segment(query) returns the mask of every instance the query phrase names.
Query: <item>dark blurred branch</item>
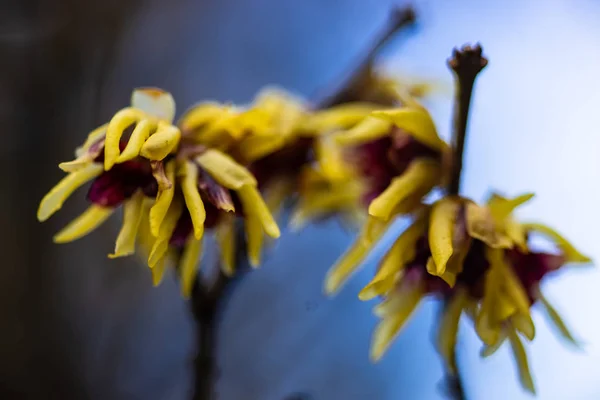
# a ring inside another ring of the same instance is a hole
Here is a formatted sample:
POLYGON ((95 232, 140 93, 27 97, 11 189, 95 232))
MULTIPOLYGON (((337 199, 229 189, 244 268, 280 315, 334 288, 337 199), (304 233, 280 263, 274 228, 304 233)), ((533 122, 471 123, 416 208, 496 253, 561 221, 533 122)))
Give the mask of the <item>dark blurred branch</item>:
POLYGON ((399 8, 394 8, 391 12, 386 25, 382 28, 365 53, 359 59, 354 67, 338 81, 332 84, 324 95, 318 96, 314 104, 316 108, 324 108, 347 102, 354 99, 357 91, 364 87, 371 77, 372 69, 375 58, 387 42, 398 33, 414 24, 416 17, 413 7, 409 6, 399 8))

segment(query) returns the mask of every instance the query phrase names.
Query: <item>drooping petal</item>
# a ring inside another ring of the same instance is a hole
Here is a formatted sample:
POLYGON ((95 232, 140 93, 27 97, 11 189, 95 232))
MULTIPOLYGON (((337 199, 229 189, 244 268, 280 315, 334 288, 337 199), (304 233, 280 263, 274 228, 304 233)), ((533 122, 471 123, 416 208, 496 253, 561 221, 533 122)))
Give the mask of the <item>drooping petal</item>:
POLYGON ((165 256, 168 249, 169 242, 178 222, 183 210, 182 202, 176 197, 170 204, 164 219, 160 225, 159 231, 149 256, 148 261, 148 265, 152 268, 158 264, 165 256))
POLYGON ((137 191, 132 197, 124 202, 123 213, 123 224, 116 240, 115 250, 113 254, 109 254, 109 258, 113 258, 131 255, 135 252, 136 239, 139 226, 141 221, 143 208, 144 196, 141 191, 137 191))
POLYGON ((204 225, 206 218, 206 211, 198 189, 198 170, 194 163, 190 161, 185 161, 180 164, 178 174, 182 177, 181 186, 187 208, 191 217, 194 229, 194 236, 198 241, 202 238, 204 230, 204 225))
POLYGON ((54 236, 54 243, 67 243, 78 239, 86 235, 99 226, 111 216, 115 209, 92 205, 87 210, 71 222, 64 228, 54 236))
POLYGON ((526 232, 522 225, 522 224, 511 218, 506 221, 504 228, 505 228, 506 235, 517 247, 522 253, 528 253, 529 251, 527 244, 527 237, 526 232))
POLYGON ((497 343, 500 338, 502 330, 502 326, 494 317, 494 309, 500 294, 501 280, 498 269, 492 265, 487 273, 485 277, 483 299, 480 307, 475 316, 475 329, 479 337, 486 345, 491 346, 497 343))
POLYGON ((104 151, 105 151, 104 166, 105 170, 110 170, 117 160, 120 154, 120 141, 125 129, 131 125, 139 122, 146 117, 145 115, 141 110, 133 108, 126 108, 116 113, 109 123, 107 128, 104 151))
POLYGON ((466 204, 466 214, 467 230, 470 237, 481 240, 489 246, 493 248, 512 248, 512 241, 507 237, 502 228, 495 223, 489 208, 470 202, 466 204))
POLYGON ((357 238, 355 242, 336 262, 329 270, 325 279, 324 289, 326 294, 331 295, 337 292, 347 280, 356 270, 358 268, 370 249, 370 247, 365 245, 361 238, 357 238))
POLYGON ((530 392, 530 393, 535 394, 535 387, 531 373, 529 367, 526 353, 522 343, 515 330, 509 328, 508 336, 511 346, 513 353, 519 372, 520 382, 523 388, 530 392))
POLYGON ((166 267, 166 257, 161 257, 157 262, 151 270, 153 282, 153 284, 155 287, 160 285, 164 276, 165 271, 166 267))
POLYGON ((514 198, 506 198, 495 193, 490 196, 490 198, 487 203, 487 205, 495 222, 500 223, 506 219, 517 207, 529 201, 534 197, 534 193, 526 193, 518 196, 514 198))
POLYGON ((577 347, 581 347, 579 341, 575 339, 555 308, 551 304, 547 299, 547 298, 540 293, 539 299, 543 306, 547 315, 562 337, 577 347))
POLYGON ((520 333, 524 336, 531 342, 535 337, 535 326, 530 314, 525 315, 525 314, 518 313, 513 315, 510 319, 511 325, 520 333))
POLYGON ((189 298, 192 292, 193 285, 197 275, 198 269, 198 264, 199 264, 202 251, 202 239, 189 238, 184 248, 179 265, 181 280, 181 291, 184 298, 189 298))
MULTIPOLYGON (((530 305, 528 296, 520 281, 514 272, 511 266, 506 262, 504 250, 496 249, 486 248, 486 257, 490 264, 490 268, 496 272, 496 278, 499 282, 500 288, 502 292, 499 298, 512 304, 518 312, 524 315, 529 315, 529 311, 530 305)), ((505 318, 503 316, 498 318, 505 318)))
POLYGON ((296 208, 293 213, 290 219, 290 226, 292 230, 296 231, 303 227, 308 221, 317 219, 324 216, 338 212, 343 212, 348 210, 357 205, 361 192, 352 187, 352 185, 348 185, 348 190, 334 190, 333 186, 330 190, 301 197, 296 208))
POLYGON ((334 137, 331 135, 325 135, 316 141, 315 149, 316 157, 318 161, 320 169, 325 177, 330 180, 335 180, 350 179, 352 172, 351 168, 344 159, 344 155, 342 149, 334 143, 334 137))
POLYGON ((148 120, 142 120, 136 125, 126 146, 122 153, 117 157, 116 163, 121 163, 133 159, 139 155, 144 144, 152 132, 157 129, 157 125, 154 121, 148 120))
POLYGON ((229 156, 219 151, 212 149, 208 149, 203 153, 196 157, 196 161, 219 183, 229 189, 238 190, 244 186, 256 186, 257 182, 253 175, 244 167, 236 162, 229 156))
POLYGON ((65 200, 77 189, 92 179, 98 176, 102 173, 103 169, 101 164, 92 163, 76 171, 69 174, 65 177, 54 187, 46 194, 40 203, 37 214, 38 221, 45 221, 52 215, 61 208, 65 200))
POLYGON ((392 122, 399 128, 405 131, 415 139, 435 150, 443 151, 447 145, 438 135, 435 125, 430 115, 425 109, 405 107, 391 110, 380 110, 372 112, 371 116, 392 122))
POLYGON ((378 118, 368 117, 350 129, 334 136, 335 140, 338 144, 348 146, 355 146, 376 140, 386 136, 389 134, 392 128, 392 123, 378 118))
POLYGON ((168 185, 165 184, 161 185, 159 181, 159 190, 154 204, 150 210, 150 223, 151 233, 156 237, 158 236, 161 225, 168 211, 174 196, 175 190, 174 184, 175 180, 176 166, 175 162, 168 162, 164 168, 166 180, 172 184, 168 185))
POLYGON ((235 272, 236 243, 235 226, 235 219, 233 215, 225 215, 216 228, 216 239, 220 249, 221 269, 226 276, 232 276, 235 272))
POLYGON ((170 124, 173 120, 175 115, 175 101, 171 94, 159 88, 138 88, 133 91, 131 99, 131 103, 132 107, 138 108, 146 113, 166 122, 170 124))
POLYGON ((145 142, 141 148, 140 155, 150 160, 163 160, 168 155, 174 151, 179 144, 181 133, 177 127, 166 124, 162 122, 158 124, 157 131, 150 136, 145 142))
POLYGON ((250 264, 253 268, 259 267, 261 262, 261 257, 264 235, 261 222, 256 215, 251 214, 246 217, 244 221, 244 225, 246 236, 248 257, 250 264))
POLYGON ((502 332, 495 343, 491 344, 485 344, 482 348, 480 352, 480 356, 483 358, 486 358, 494 354, 502 345, 506 340, 507 338, 506 330, 503 330, 502 332))
POLYGON ((433 274, 439 276, 443 275, 446 270, 447 264, 454 252, 455 242, 454 235, 461 204, 456 198, 451 197, 447 197, 438 201, 432 206, 429 227, 429 232, 428 236, 432 257, 435 267, 435 271, 427 271, 433 274))
MULTIPOLYGON (((104 144, 105 140, 104 137, 106 130, 105 125, 104 127, 97 136, 101 136, 98 140, 92 143, 88 146, 84 144, 85 147, 77 149, 76 154, 77 159, 70 161, 62 162, 58 165, 61 170, 68 173, 77 171, 87 166, 95 160, 102 152, 104 148, 104 144)), ((94 131, 90 135, 94 135, 94 131)))
POLYGON ((591 259, 580 252, 565 238, 549 226, 537 223, 524 223, 523 226, 526 232, 534 231, 540 233, 554 241, 564 254, 566 258, 566 262, 581 263, 587 263, 591 262, 591 259))
POLYGON ((370 357, 373 362, 378 362, 390 346, 393 340, 397 337, 404 326, 417 307, 424 294, 423 289, 420 285, 412 285, 393 293, 389 296, 397 296, 399 301, 392 301, 393 305, 385 315, 382 320, 377 326, 373 334, 371 348, 370 357))
POLYGON ((440 323, 437 340, 437 347, 440 354, 445 361, 447 369, 453 373, 456 371, 455 358, 454 356, 460 319, 463 310, 468 300, 466 290, 460 288, 455 291, 447 305, 443 311, 440 323))
POLYGON ((432 160, 426 159, 416 159, 411 163, 407 169, 401 176, 394 178, 386 190, 373 200, 369 206, 369 214, 388 221, 396 207, 413 194, 418 193, 422 196, 429 192, 436 184, 440 178, 440 167, 438 163, 432 160))
POLYGON ((265 203, 260 193, 255 186, 249 185, 244 185, 237 192, 243 207, 243 211, 246 217, 252 216, 256 217, 257 221, 262 225, 262 228, 267 235, 273 238, 278 238, 280 235, 280 231, 278 226, 265 203))
POLYGON ((267 184, 263 192, 263 197, 272 215, 277 216, 281 210, 285 202, 295 191, 295 185, 293 180, 282 178, 275 178, 267 184))

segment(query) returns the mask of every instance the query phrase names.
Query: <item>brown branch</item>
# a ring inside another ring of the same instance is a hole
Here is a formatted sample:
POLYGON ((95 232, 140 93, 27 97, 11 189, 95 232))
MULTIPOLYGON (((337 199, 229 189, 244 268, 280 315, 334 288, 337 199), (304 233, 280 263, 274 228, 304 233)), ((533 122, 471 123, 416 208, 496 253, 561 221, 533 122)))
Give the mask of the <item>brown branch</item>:
POLYGON ((388 22, 381 30, 351 71, 342 76, 340 80, 334 84, 327 90, 325 95, 316 96, 317 100, 314 102, 315 108, 324 108, 347 102, 347 99, 355 97, 352 95, 365 84, 369 79, 371 75, 373 63, 377 55, 387 42, 396 34, 408 27, 412 26, 416 19, 415 10, 410 6, 406 6, 402 8, 394 8, 391 13, 388 22))
POLYGON ((482 54, 482 47, 478 44, 473 47, 467 45, 463 46, 461 50, 454 49, 452 56, 448 61, 449 68, 454 72, 457 90, 454 107, 454 115, 452 137, 452 146, 453 150, 452 159, 452 167, 448 192, 450 194, 458 194, 460 189, 461 175, 463 164, 463 155, 467 129, 468 118, 472 93, 477 75, 487 65, 488 61, 482 54))

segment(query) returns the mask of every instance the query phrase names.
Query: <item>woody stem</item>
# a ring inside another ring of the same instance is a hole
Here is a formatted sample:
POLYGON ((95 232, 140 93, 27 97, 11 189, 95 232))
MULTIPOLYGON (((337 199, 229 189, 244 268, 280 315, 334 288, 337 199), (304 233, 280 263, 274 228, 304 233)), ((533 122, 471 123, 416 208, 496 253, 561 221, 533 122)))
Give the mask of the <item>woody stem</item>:
POLYGON ((369 76, 375 58, 385 44, 396 34, 414 24, 416 17, 414 9, 410 6, 401 7, 397 7, 392 10, 388 22, 379 32, 369 46, 367 50, 360 58, 352 70, 342 76, 342 78, 328 89, 326 94, 322 96, 314 103, 316 108, 320 109, 329 107, 346 102, 347 98, 352 97, 352 92, 364 85, 369 76))
POLYGON ((454 106, 454 117, 452 129, 452 143, 451 170, 450 181, 448 187, 448 194, 455 195, 459 194, 463 164, 463 155, 465 144, 470 104, 475 81, 478 74, 487 64, 487 60, 482 54, 482 49, 480 45, 473 46, 465 45, 460 50, 454 49, 452 56, 447 63, 454 73, 457 88, 454 106))

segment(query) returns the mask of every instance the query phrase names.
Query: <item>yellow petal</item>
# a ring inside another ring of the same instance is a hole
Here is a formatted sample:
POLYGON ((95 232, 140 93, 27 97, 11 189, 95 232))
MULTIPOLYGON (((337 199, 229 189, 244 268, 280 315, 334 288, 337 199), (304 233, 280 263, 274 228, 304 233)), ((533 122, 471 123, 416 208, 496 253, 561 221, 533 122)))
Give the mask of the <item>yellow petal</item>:
POLYGON ((187 111, 182 118, 179 124, 182 128, 184 130, 196 129, 204 126, 223 116, 227 112, 227 108, 218 103, 212 102, 204 102, 194 106, 187 111))
POLYGON ((358 123, 378 107, 374 104, 370 103, 347 103, 342 105, 336 106, 331 108, 316 112, 305 120, 302 128, 306 131, 321 132, 329 132, 340 129, 347 129, 358 123))
POLYGON ((221 269, 226 276, 232 276, 235 272, 236 243, 235 226, 235 219, 233 215, 225 215, 222 220, 218 223, 216 230, 216 239, 220 249, 221 265, 221 269))
POLYGON ((100 140, 105 138, 107 128, 109 124, 105 124, 93 130, 88 136, 86 140, 82 146, 76 149, 75 154, 78 158, 88 151, 94 144, 100 140))
POLYGON ((272 215, 277 216, 281 210, 286 200, 294 193, 295 189, 294 181, 284 178, 279 179, 274 179, 267 184, 263 195, 265 202, 272 215))
POLYGON ((515 274, 512 268, 506 261, 504 251, 500 249, 496 249, 486 248, 486 257, 490 264, 490 268, 496 271, 498 279, 500 283, 502 292, 508 297, 506 300, 510 301, 517 311, 525 315, 529 315, 530 311, 530 305, 528 296, 519 279, 515 274))
POLYGON ((194 235, 197 240, 201 239, 203 235, 206 216, 205 208, 198 189, 198 170, 192 161, 185 161, 181 163, 178 173, 182 178, 181 185, 186 205, 193 223, 194 231, 194 235))
POLYGON ((540 300, 548 316, 554 325, 558 330, 562 337, 574 345, 578 347, 580 346, 580 343, 575 339, 555 308, 554 308, 544 296, 540 294, 539 300, 540 300))
POLYGON ((371 116, 389 121, 410 135, 416 140, 428 146, 433 149, 441 151, 445 149, 447 145, 438 135, 435 125, 430 115, 425 109, 419 108, 412 108, 407 107, 391 110, 380 110, 372 112, 371 116))
POLYGON ((393 125, 390 122, 376 118, 371 117, 367 117, 349 130, 336 135, 335 138, 336 142, 341 145, 346 145, 354 146, 377 140, 390 134, 393 125))
POLYGON ((588 263, 592 261, 589 257, 581 253, 565 238, 549 226, 537 223, 523 223, 523 227, 527 232, 534 231, 542 234, 548 237, 555 242, 557 246, 561 249, 566 258, 566 262, 581 263, 588 263))
POLYGON ((196 161, 219 183, 228 189, 239 190, 242 186, 247 185, 257 186, 257 182, 253 175, 244 167, 236 162, 229 156, 217 150, 209 149, 203 153, 196 157, 196 161))
POLYGON ((372 216, 368 216, 366 221, 361 232, 361 238, 364 243, 368 246, 372 245, 376 241, 386 232, 392 221, 383 221, 372 216))
POLYGON ((132 197, 124 202, 123 211, 123 224, 116 241, 115 250, 113 254, 109 254, 109 258, 113 258, 131 255, 135 252, 135 246, 138 229, 141 221, 143 208, 144 196, 141 191, 137 191, 132 197))
POLYGON ((482 241, 492 248, 512 248, 512 242, 504 232, 502 228, 495 223, 490 211, 489 208, 470 202, 466 204, 466 225, 469 236, 482 241))
POLYGON ((371 348, 370 357, 373 362, 379 361, 391 344, 394 339, 398 336, 401 330, 417 307, 423 295, 423 290, 418 284, 411 287, 406 287, 406 290, 395 292, 392 296, 397 296, 400 300, 394 303, 394 307, 390 312, 386 314, 382 321, 377 326, 373 334, 371 348))
POLYGON ((416 159, 411 163, 407 169, 401 176, 394 178, 386 190, 373 200, 369 206, 369 214, 382 219, 387 220, 391 217, 394 210, 399 204, 408 198, 413 194, 418 193, 422 196, 429 192, 440 179, 440 168, 439 163, 428 159, 416 159))
POLYGON ((370 246, 366 246, 361 238, 357 238, 355 242, 346 252, 329 270, 325 279, 325 284, 324 288, 326 294, 331 295, 337 292, 352 274, 358 268, 370 249, 370 246))
POLYGON ((202 240, 198 240, 194 238, 189 238, 184 248, 179 266, 181 278, 181 287, 182 295, 186 298, 190 297, 197 274, 198 269, 197 267, 200 260, 202 249, 202 240))
POLYGON ((239 147, 239 159, 249 163, 257 160, 273 153, 283 148, 286 144, 284 136, 280 135, 274 135, 270 136, 249 136, 243 140, 239 147))
POLYGON ((249 185, 244 185, 237 192, 243 207, 243 211, 247 218, 251 216, 256 218, 259 223, 261 224, 264 231, 267 235, 273 238, 278 238, 280 235, 280 231, 278 226, 265 203, 256 187, 249 185))
POLYGON ((503 197, 497 194, 493 194, 488 201, 487 205, 495 222, 500 223, 506 219, 517 207, 525 203, 534 197, 534 193, 526 193, 511 199, 503 197))
POLYGON ((368 300, 377 296, 385 294, 397 281, 402 270, 406 263, 414 259, 416 251, 416 244, 419 238, 425 233, 427 218, 427 214, 423 212, 418 214, 414 221, 398 238, 383 260, 377 273, 370 283, 359 293, 360 300, 368 300))
POLYGON ((131 105, 136 108, 140 109, 149 115, 156 117, 169 123, 173 121, 175 114, 175 102, 171 94, 159 88, 138 88, 133 91, 131 99, 131 105))
POLYGON ((455 240, 455 227, 461 205, 455 198, 443 198, 432 205, 428 237, 432 256, 435 267, 435 273, 428 271, 439 276, 445 272, 447 264, 454 252, 455 240))
POLYGON ((119 144, 124 131, 127 128, 131 125, 140 121, 145 118, 144 113, 140 110, 132 108, 126 108, 116 113, 109 123, 107 129, 105 143, 105 155, 104 166, 105 170, 109 170, 116 162, 120 154, 120 149, 119 144))
POLYGON ((64 228, 54 236, 54 243, 67 243, 78 239, 86 235, 99 226, 114 213, 114 208, 108 208, 92 205, 82 214, 74 220, 72 221, 64 228))
POLYGON ((181 134, 178 128, 161 122, 159 123, 157 131, 148 138, 143 145, 140 151, 140 155, 145 158, 151 160, 163 160, 168 155, 174 151, 179 144, 181 134))
POLYGON ((39 221, 45 221, 52 215, 61 208, 65 200, 77 189, 92 179, 98 176, 103 172, 102 164, 92 163, 83 168, 69 174, 65 177, 54 187, 46 194, 40 203, 37 213, 37 217, 39 221))
POLYGON ((506 340, 507 339, 507 335, 504 329, 494 344, 488 344, 484 345, 480 352, 480 357, 485 358, 489 357, 495 353, 502 345, 506 340))
POLYGON ((166 257, 161 257, 154 266, 151 270, 152 272, 153 284, 155 287, 159 285, 161 283, 164 276, 165 269, 166 263, 166 257))
POLYGON ((142 120, 135 127, 125 148, 116 161, 116 163, 122 163, 138 156, 144 144, 150 135, 152 131, 156 129, 156 122, 149 120, 142 120))
POLYGON ((509 339, 512 349, 514 357, 516 361, 519 372, 520 382, 522 387, 533 394, 535 394, 535 388, 532 376, 531 375, 529 367, 526 353, 522 343, 516 332, 512 329, 510 329, 508 335, 509 339))
MULTIPOLYGON (((156 237, 158 236, 161 225, 168 211, 174 196, 175 188, 173 184, 166 187, 159 185, 159 190, 154 204, 150 210, 150 226, 152 235, 156 237)), ((165 167, 165 175, 170 182, 175 182, 175 168, 176 166, 174 162, 168 162, 165 167)))
POLYGON ((169 242, 183 210, 182 202, 177 198, 172 201, 161 225, 155 242, 148 258, 148 264, 151 268, 158 264, 160 260, 164 258, 168 249, 169 242))
POLYGON ((498 269, 491 265, 485 277, 484 286, 483 298, 480 309, 477 312, 475 318, 475 329, 480 339, 487 345, 492 345, 498 342, 502 331, 502 326, 497 320, 493 318, 494 308, 500 294, 500 288, 501 280, 498 269))
POLYGON ((250 214, 244 220, 244 225, 246 234, 248 258, 251 266, 256 269, 260 265, 263 240, 264 236, 261 223, 257 216, 250 214))
POLYGON ((535 326, 533 320, 529 314, 525 315, 526 314, 517 313, 510 318, 511 325, 520 333, 524 336, 531 342, 535 337, 535 326))
POLYGON ((451 373, 455 373, 456 369, 455 360, 454 356, 460 317, 467 301, 467 294, 466 290, 458 288, 449 301, 442 314, 437 341, 437 348, 446 363, 446 367, 451 373))
POLYGON ((505 228, 506 236, 518 247, 521 252, 526 253, 529 251, 527 244, 527 237, 526 232, 522 225, 518 222, 511 218, 509 218, 505 223, 505 228))
POLYGON ((309 221, 338 212, 343 212, 357 206, 361 192, 353 189, 349 184, 349 189, 341 191, 331 189, 327 191, 310 196, 301 197, 290 219, 289 223, 292 230, 297 231, 309 221))
POLYGON ((342 149, 334 143, 334 136, 330 135, 326 135, 316 140, 315 151, 319 166, 323 174, 327 179, 332 180, 349 179, 352 174, 352 170, 344 158, 344 155, 342 149))

